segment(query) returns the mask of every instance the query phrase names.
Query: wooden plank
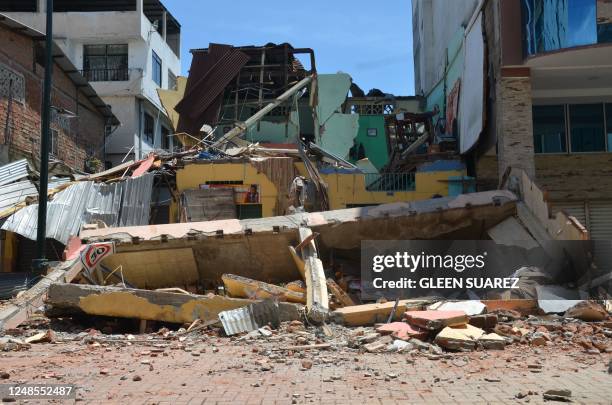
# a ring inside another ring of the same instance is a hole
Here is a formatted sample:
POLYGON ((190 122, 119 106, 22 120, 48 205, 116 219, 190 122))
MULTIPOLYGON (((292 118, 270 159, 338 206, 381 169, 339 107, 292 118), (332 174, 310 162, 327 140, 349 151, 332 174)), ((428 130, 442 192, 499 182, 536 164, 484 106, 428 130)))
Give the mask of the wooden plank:
MULTIPOLYGON (((180 294, 167 292, 99 286, 56 283, 49 288, 47 302, 51 307, 51 312, 55 315, 61 314, 63 309, 66 313, 83 313, 91 315, 105 316, 177 323, 191 323, 198 318, 205 322, 216 320, 220 312, 246 306, 254 302, 252 300, 233 298, 210 294, 205 296, 192 294, 180 294)), ((279 303, 282 320, 299 319, 298 305, 287 303, 279 303)))
POLYGON ((70 282, 82 271, 83 267, 79 256, 75 259, 63 263, 59 266, 53 269, 37 283, 18 297, 8 302, 3 309, 0 310, 0 332, 4 330, 15 328, 28 319, 31 314, 43 304, 48 292, 49 287, 56 282, 70 282))
POLYGON ((327 286, 333 295, 341 305, 345 307, 348 306, 354 306, 355 302, 351 298, 333 279, 329 278, 327 280, 327 286))
POLYGON ((275 298, 280 301, 284 301, 297 303, 306 304, 306 297, 303 293, 292 291, 286 288, 240 276, 232 274, 223 274, 222 279, 226 291, 230 296, 238 298, 260 299, 275 298))
MULTIPOLYGON (((317 250, 313 239, 301 249, 301 255, 304 262, 304 269, 307 292, 306 315, 311 322, 320 323, 326 320, 329 310, 327 286, 323 265, 318 256, 317 250)), ((300 242, 304 241, 312 235, 312 231, 310 228, 300 227, 299 232, 300 242)))

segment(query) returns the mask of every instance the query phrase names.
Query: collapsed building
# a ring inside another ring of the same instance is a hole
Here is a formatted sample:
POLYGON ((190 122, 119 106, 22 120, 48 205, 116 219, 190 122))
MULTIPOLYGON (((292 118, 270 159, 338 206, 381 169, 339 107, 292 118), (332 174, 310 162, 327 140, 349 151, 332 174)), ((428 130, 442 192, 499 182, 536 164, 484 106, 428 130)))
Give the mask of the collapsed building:
MULTIPOLYGON (((72 174, 50 202, 47 237, 63 247, 45 277, 0 308, 0 329, 15 328, 46 301, 50 315, 63 316, 75 313, 181 324, 221 322, 227 334, 247 332, 269 323, 270 311, 284 321, 305 318, 316 325, 332 319, 367 318, 366 324, 399 318, 409 306, 368 304, 361 296, 360 257, 363 240, 489 240, 502 244, 517 245, 526 252, 540 248, 552 259, 558 254, 549 241, 566 240, 586 242, 577 252, 561 251, 575 263, 592 258, 588 233, 578 220, 562 211, 551 214, 546 195, 522 169, 509 169, 498 190, 478 192, 457 154, 457 140, 442 134, 431 122, 435 111, 422 112, 414 99, 403 99, 375 92, 365 97, 347 74, 318 75, 313 50, 292 48, 289 44, 243 47, 212 44, 207 49, 195 50, 189 78, 179 78, 176 91, 160 90, 160 97, 171 118, 184 151, 161 152, 88 176, 72 174)), ((2 216, 4 232, 32 240, 36 232, 36 201, 16 199, 2 216)), ((604 270, 593 277, 568 280, 590 294, 610 281, 604 270)), ((524 288, 518 298, 541 299, 550 291, 524 288)), ((541 271, 523 271, 526 286, 535 274, 553 287, 556 282, 541 271)), ((508 291, 495 291, 481 298, 485 301, 512 298, 508 291)), ((562 298, 582 299, 578 291, 563 289, 562 298)), ((433 302, 429 297, 414 308, 422 309, 433 302)))

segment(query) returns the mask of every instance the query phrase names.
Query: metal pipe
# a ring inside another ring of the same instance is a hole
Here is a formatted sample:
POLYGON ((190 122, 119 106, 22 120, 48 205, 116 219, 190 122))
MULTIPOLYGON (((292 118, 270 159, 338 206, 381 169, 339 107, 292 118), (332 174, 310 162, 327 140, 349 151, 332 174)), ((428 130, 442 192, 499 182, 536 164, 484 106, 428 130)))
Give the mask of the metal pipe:
POLYGON ((243 123, 238 124, 238 125, 223 136, 212 145, 214 147, 218 147, 222 144, 240 135, 257 123, 265 116, 275 108, 287 100, 307 85, 313 80, 313 76, 308 76, 289 89, 275 100, 250 117, 243 123))
POLYGON ((43 100, 41 124, 40 170, 39 197, 37 231, 36 257, 33 261, 32 266, 33 271, 41 273, 45 270, 47 261, 45 249, 46 241, 47 197, 48 187, 48 170, 50 127, 52 79, 53 66, 54 62, 53 57, 53 0, 47 0, 46 19, 46 57, 43 100))

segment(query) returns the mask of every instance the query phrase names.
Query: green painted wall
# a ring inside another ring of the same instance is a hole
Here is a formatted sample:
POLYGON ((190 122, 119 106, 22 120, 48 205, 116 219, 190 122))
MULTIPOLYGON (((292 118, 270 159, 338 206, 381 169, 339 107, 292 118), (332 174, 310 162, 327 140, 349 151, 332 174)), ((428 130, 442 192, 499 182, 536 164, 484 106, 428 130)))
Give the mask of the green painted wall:
POLYGON ((387 164, 389 159, 387 139, 385 131, 385 120, 383 115, 361 115, 359 118, 359 128, 357 137, 355 138, 358 146, 360 142, 364 147, 366 156, 375 167, 379 170, 387 164), (376 129, 376 136, 368 136, 368 129, 376 129))

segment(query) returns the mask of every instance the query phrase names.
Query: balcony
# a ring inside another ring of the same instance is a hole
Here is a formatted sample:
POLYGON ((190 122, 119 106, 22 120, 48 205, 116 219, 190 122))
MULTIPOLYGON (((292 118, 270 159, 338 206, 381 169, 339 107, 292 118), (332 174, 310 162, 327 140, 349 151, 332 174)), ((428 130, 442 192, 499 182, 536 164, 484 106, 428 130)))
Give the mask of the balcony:
POLYGON ((81 73, 89 82, 117 82, 126 81, 130 80, 130 68, 120 68, 118 69, 94 69, 82 70, 81 73))
POLYGON ((585 47, 599 44, 612 43, 612 8, 606 0, 521 0, 523 33, 523 50, 526 57, 546 53, 572 48, 585 47))
POLYGON ((414 172, 409 172, 405 173, 369 173, 365 174, 366 190, 368 191, 391 192, 410 191, 414 191, 416 185, 414 172))

